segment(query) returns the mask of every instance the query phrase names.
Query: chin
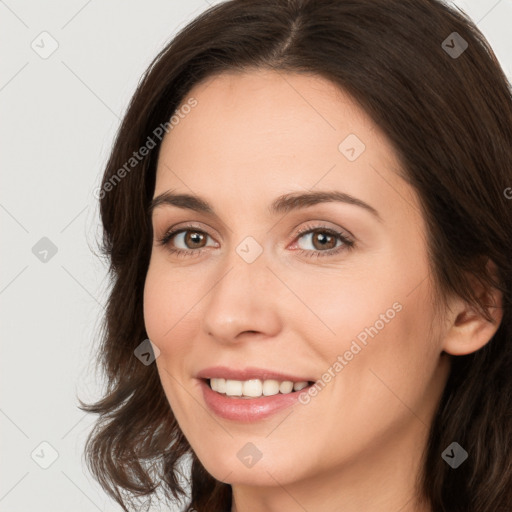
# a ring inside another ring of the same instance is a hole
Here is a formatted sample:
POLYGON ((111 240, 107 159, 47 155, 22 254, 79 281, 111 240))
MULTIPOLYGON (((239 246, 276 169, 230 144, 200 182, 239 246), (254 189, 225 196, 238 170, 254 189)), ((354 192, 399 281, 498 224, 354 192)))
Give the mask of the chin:
MULTIPOLYGON (((211 455, 201 459, 201 462, 210 475, 220 481, 234 485, 262 486, 262 487, 288 484, 296 479, 297 475, 293 474, 292 471, 296 465, 289 457, 289 450, 287 455, 274 452, 271 456, 267 457, 263 456, 257 461, 240 461, 235 452, 234 456, 228 457, 224 454, 219 454, 211 455)), ((240 458, 244 458, 243 452, 240 458)))

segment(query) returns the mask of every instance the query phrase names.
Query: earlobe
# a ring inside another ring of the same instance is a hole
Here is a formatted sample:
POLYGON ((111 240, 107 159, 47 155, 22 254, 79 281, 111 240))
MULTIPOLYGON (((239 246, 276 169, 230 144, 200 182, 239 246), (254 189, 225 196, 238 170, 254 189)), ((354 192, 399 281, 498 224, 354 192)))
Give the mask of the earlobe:
POLYGON ((459 298, 455 302, 451 309, 449 316, 449 322, 442 347, 443 351, 451 355, 466 355, 477 351, 486 345, 492 338, 498 329, 503 316, 502 299, 502 292, 494 288, 491 293, 485 293, 486 299, 484 302, 493 321, 489 322, 482 313, 466 302, 459 298))

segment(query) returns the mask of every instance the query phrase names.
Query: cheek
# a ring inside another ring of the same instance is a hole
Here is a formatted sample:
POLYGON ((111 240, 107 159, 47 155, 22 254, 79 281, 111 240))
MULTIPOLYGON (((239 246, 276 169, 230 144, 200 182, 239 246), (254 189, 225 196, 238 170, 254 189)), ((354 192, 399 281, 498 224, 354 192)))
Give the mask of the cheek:
POLYGON ((302 312, 308 316, 317 328, 317 335, 311 338, 321 343, 322 350, 331 358, 350 349, 353 340, 358 340, 363 347, 365 342, 386 345, 384 341, 389 336, 393 338, 393 344, 385 350, 403 350, 402 344, 409 345, 411 335, 419 324, 419 329, 424 330, 430 310, 426 305, 429 282, 423 279, 428 275, 428 265, 420 243, 409 240, 389 240, 377 250, 367 250, 356 253, 347 260, 347 264, 337 269, 328 268, 313 272, 291 272, 286 276, 290 286, 315 315, 317 319, 302 307, 302 312), (400 332, 391 333, 400 326, 400 332))
POLYGON ((394 315, 387 309, 382 310, 387 321, 376 318, 368 318, 368 323, 352 340, 352 347, 356 344, 360 347, 355 355, 350 355, 353 348, 346 353, 352 359, 342 371, 343 377, 339 389, 345 399, 350 396, 350 402, 360 418, 368 420, 370 410, 372 416, 379 417, 389 424, 396 422, 412 420, 417 416, 427 423, 428 412, 425 408, 430 401, 430 396, 436 391, 431 385, 432 378, 436 373, 436 367, 439 361, 439 351, 430 331, 433 311, 426 297, 422 292, 408 297, 401 297, 400 308, 393 309, 394 315), (364 339, 364 343, 359 340, 364 339))
POLYGON ((187 426, 187 422, 183 422, 181 415, 191 407, 188 393, 183 394, 182 380, 182 376, 177 376, 177 368, 181 372, 185 368, 190 357, 191 340, 194 336, 193 329, 197 329, 197 321, 193 323, 193 305, 198 299, 194 290, 194 286, 184 286, 187 280, 177 279, 177 274, 169 272, 159 261, 151 263, 147 274, 144 288, 143 305, 145 328, 149 338, 160 349, 160 355, 157 359, 156 363, 164 391, 171 406, 181 425, 187 426))
POLYGON ((154 265, 150 264, 145 282, 143 298, 143 310, 145 327, 149 338, 154 342, 158 343, 166 329, 167 319, 165 313, 166 310, 170 310, 167 303, 169 299, 164 292, 166 288, 161 279, 157 279, 157 273, 154 268, 154 265))
POLYGON ((313 327, 308 336, 329 361, 350 349, 353 341, 357 340, 362 347, 370 340, 383 337, 383 333, 390 330, 389 326, 397 320, 403 310, 404 296, 400 290, 400 284, 393 280, 387 281, 379 275, 370 275, 351 270, 341 272, 337 278, 332 272, 316 276, 305 281, 292 283, 292 288, 307 306, 309 311, 302 307, 294 312, 292 318, 303 325, 309 324, 313 327))
POLYGON ((310 290, 308 299, 323 321, 333 332, 329 332, 319 323, 327 335, 311 337, 325 364, 323 371, 337 374, 331 391, 343 395, 342 402, 348 396, 357 397, 356 403, 377 409, 397 406, 399 410, 402 404, 393 393, 397 394, 407 403, 417 403, 428 386, 439 359, 439 345, 431 332, 434 319, 433 308, 430 302, 430 280, 422 278, 427 274, 426 269, 406 267, 402 271, 398 265, 386 264, 386 273, 383 266, 376 265, 362 275, 351 273, 337 282, 327 280, 317 281, 314 290, 310 290))
POLYGON ((191 343, 199 326, 197 311, 201 298, 205 295, 208 289, 204 279, 200 277, 198 271, 172 272, 163 258, 156 258, 150 264, 145 282, 143 305, 145 327, 149 338, 157 345, 163 355, 168 354, 177 355, 190 350, 191 343))

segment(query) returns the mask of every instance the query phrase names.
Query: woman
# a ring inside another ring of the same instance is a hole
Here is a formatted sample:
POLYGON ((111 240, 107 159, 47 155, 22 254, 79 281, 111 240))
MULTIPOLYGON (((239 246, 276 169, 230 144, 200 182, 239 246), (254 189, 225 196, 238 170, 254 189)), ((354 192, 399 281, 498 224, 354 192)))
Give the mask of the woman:
POLYGON ((512 510, 512 423, 511 268, 512 104, 511 89, 488 43, 468 17, 436 0, 285 1, 233 0, 212 7, 182 30, 152 63, 134 95, 115 142, 99 191, 105 252, 111 263, 112 289, 108 304, 100 358, 109 383, 104 399, 82 407, 101 416, 87 444, 87 459, 93 474, 126 511, 139 498, 162 492, 171 500, 183 498, 185 510, 246 512, 275 511, 483 512, 512 510), (190 477, 191 495, 186 497, 181 476, 190 477), (190 475, 179 471, 191 456, 190 475))

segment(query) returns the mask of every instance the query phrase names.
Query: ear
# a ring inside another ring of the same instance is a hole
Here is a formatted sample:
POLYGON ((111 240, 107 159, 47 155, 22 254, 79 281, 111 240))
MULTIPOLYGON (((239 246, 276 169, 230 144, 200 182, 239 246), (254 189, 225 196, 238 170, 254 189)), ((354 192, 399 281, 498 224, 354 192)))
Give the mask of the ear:
MULTIPOLYGON (((447 316, 447 328, 443 344, 443 351, 452 355, 466 355, 477 351, 490 341, 498 329, 503 316, 502 293, 495 288, 486 291, 478 281, 470 279, 484 304, 488 306, 488 310, 493 319, 492 323, 470 305, 459 297, 454 297, 449 305, 449 312, 447 316)), ((496 275, 494 262, 488 261, 488 266, 496 275)))

